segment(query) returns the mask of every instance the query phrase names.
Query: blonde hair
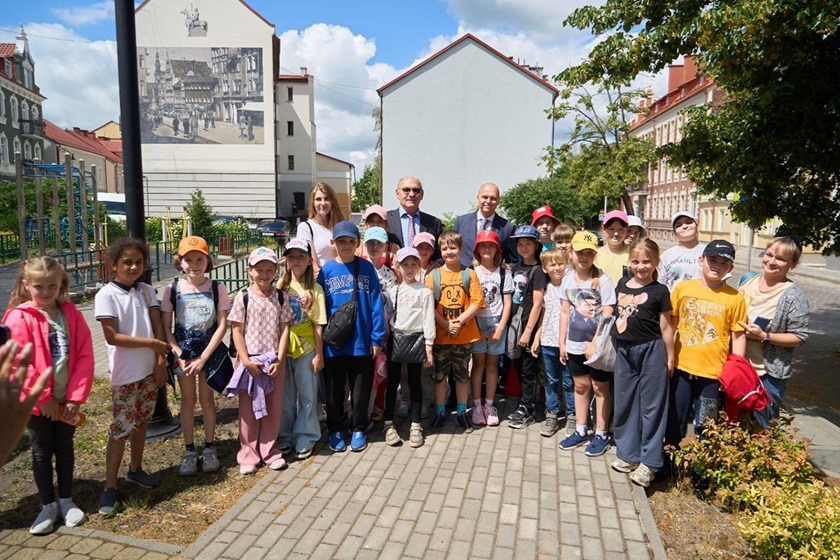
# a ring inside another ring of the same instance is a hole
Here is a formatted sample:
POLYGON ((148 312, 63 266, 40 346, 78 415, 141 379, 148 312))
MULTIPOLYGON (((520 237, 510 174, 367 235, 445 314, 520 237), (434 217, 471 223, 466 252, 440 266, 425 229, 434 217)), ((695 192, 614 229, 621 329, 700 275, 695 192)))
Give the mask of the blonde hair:
POLYGON ((563 266, 567 265, 567 256, 565 252, 559 248, 555 247, 544 251, 540 255, 540 263, 544 266, 551 264, 559 264, 563 266))
POLYGON ((332 231, 335 225, 345 219, 339 205, 334 189, 327 182, 316 182, 313 186, 310 192, 309 203, 309 208, 308 219, 313 219, 317 214, 315 207, 315 192, 320 191, 326 195, 330 202, 330 211, 328 215, 326 226, 332 231))
POLYGON ((575 228, 564 221, 556 226, 552 235, 552 240, 556 243, 570 243, 575 234, 575 228))
POLYGON ((799 264, 802 253, 801 246, 789 237, 777 237, 770 240, 766 246, 765 251, 775 246, 779 248, 784 253, 786 258, 790 261, 792 270, 794 268, 799 264))
POLYGON ((660 260, 660 249, 657 243, 655 243, 651 238, 642 238, 634 242, 630 247, 628 259, 632 259, 633 255, 638 252, 645 252, 651 259, 654 263, 652 276, 654 281, 658 280, 658 270, 657 270, 660 260))
POLYGON ((44 256, 42 257, 34 257, 22 262, 8 304, 10 308, 31 300, 30 294, 24 285, 24 280, 29 282, 36 277, 45 277, 60 276, 61 280, 61 284, 57 300, 60 304, 64 300, 69 292, 69 277, 59 261, 52 257, 44 256))
MULTIPOLYGON (((305 269, 301 283, 306 293, 306 305, 305 310, 308 316, 311 311, 315 298, 315 293, 314 288, 315 282, 312 265, 312 256, 308 255, 310 258, 310 262, 305 269)), ((282 291, 287 292, 290 286, 293 276, 291 269, 287 265, 283 275, 277 282, 276 287, 282 291)))

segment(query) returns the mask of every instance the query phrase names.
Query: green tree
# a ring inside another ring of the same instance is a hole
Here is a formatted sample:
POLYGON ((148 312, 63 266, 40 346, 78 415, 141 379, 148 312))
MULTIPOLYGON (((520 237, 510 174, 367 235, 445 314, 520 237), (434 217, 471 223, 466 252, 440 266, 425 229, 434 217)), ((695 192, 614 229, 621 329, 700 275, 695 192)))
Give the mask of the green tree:
MULTIPOLYGON (((555 121, 572 115, 574 122, 574 128, 568 140, 555 149, 549 148, 545 158, 550 173, 558 166, 564 167, 570 181, 579 187, 582 195, 591 198, 600 199, 604 197, 621 198, 627 211, 632 214, 633 207, 629 192, 647 182, 647 172, 645 164, 653 159, 653 142, 632 137, 628 134, 630 122, 639 111, 638 102, 645 93, 616 85, 601 84, 594 95, 585 87, 570 83, 561 92, 560 101, 550 112, 555 121)), ((555 78, 562 83, 562 75, 555 78)))
POLYGON ((581 223, 588 223, 593 217, 597 217, 600 202, 596 199, 580 197, 577 189, 564 171, 560 170, 551 176, 527 181, 519 184, 505 192, 502 197, 499 205, 508 219, 515 224, 531 224, 531 211, 541 206, 547 205, 551 206, 555 215, 561 220, 568 222, 577 228, 581 223))
POLYGON ((373 166, 366 166, 361 178, 354 184, 351 205, 352 212, 362 212, 371 205, 376 204, 381 204, 381 187, 379 177, 378 165, 373 166))
POLYGON ((192 223, 192 231, 194 235, 205 237, 211 235, 213 230, 213 222, 215 215, 212 209, 206 201, 201 190, 197 188, 191 195, 191 201, 184 207, 192 223))
POLYGON ((661 0, 608 0, 599 7, 587 6, 574 11, 566 23, 581 29, 588 29, 602 38, 585 61, 559 75, 567 84, 584 84, 591 81, 617 81, 627 83, 642 72, 657 72, 681 55, 697 54, 701 70, 725 92, 725 102, 714 112, 699 107, 685 111, 688 121, 681 142, 659 150, 675 164, 683 166, 701 193, 720 198, 736 193, 740 197, 731 207, 734 218, 756 228, 775 216, 783 220, 787 231, 829 251, 840 252, 840 108, 840 89, 836 84, 840 69, 840 4, 835 0, 700 0, 681 2, 661 0))

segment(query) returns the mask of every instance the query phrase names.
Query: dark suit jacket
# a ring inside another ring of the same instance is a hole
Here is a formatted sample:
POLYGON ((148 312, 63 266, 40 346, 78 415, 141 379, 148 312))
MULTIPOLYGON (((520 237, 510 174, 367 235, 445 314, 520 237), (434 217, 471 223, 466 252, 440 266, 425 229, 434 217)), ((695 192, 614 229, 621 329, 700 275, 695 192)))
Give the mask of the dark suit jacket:
MULTIPOLYGON (((461 266, 466 267, 471 266, 474 258, 473 250, 477 232, 477 211, 457 217, 453 228, 461 234, 463 242, 463 246, 461 254, 461 266)), ((496 214, 490 228, 497 233, 503 252, 504 261, 510 264, 518 262, 519 258, 516 249, 515 239, 510 238, 515 229, 515 225, 496 214)))
MULTIPOLYGON (((401 247, 405 247, 405 242, 403 238, 400 215, 399 209, 387 211, 387 218, 389 238, 396 242, 401 247)), ((437 242, 444 229, 440 219, 432 215, 419 211, 420 223, 419 231, 432 234, 437 242)), ((432 260, 437 260, 440 256, 440 252, 436 242, 435 248, 435 252, 432 260)))

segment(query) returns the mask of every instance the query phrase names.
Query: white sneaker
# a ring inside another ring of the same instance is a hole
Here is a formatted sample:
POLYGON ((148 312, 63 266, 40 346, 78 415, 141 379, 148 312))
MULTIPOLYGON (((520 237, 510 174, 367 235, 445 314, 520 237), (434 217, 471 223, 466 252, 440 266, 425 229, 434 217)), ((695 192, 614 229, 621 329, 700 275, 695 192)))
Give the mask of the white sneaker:
POLYGON ((649 487, 655 476, 656 470, 643 464, 640 464, 637 469, 630 474, 630 480, 638 485, 646 488, 649 487))
POLYGON ((30 528, 30 533, 34 535, 42 535, 50 533, 53 529, 54 524, 57 519, 59 514, 59 510, 57 502, 53 502, 42 506, 41 512, 38 515, 30 528))
POLYGON ((623 473, 630 473, 634 471, 639 465, 639 463, 635 463, 627 462, 617 457, 611 464, 611 466, 615 471, 623 473))
POLYGON ((68 498, 66 499, 59 499, 59 510, 61 518, 63 518, 67 527, 74 527, 85 521, 85 513, 73 502, 72 498, 68 498))

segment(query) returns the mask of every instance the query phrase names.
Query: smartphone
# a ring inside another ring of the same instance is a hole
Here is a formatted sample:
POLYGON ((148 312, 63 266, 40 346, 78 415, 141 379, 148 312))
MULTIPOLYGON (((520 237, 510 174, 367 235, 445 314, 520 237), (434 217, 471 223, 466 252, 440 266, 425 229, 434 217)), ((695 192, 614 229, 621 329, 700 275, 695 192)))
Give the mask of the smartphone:
POLYGON ((768 318, 757 316, 753 321, 753 323, 760 327, 762 330, 766 331, 768 328, 770 323, 770 319, 768 318))
POLYGON ((11 337, 11 333, 9 328, 5 325, 0 324, 0 345, 5 344, 11 337))

